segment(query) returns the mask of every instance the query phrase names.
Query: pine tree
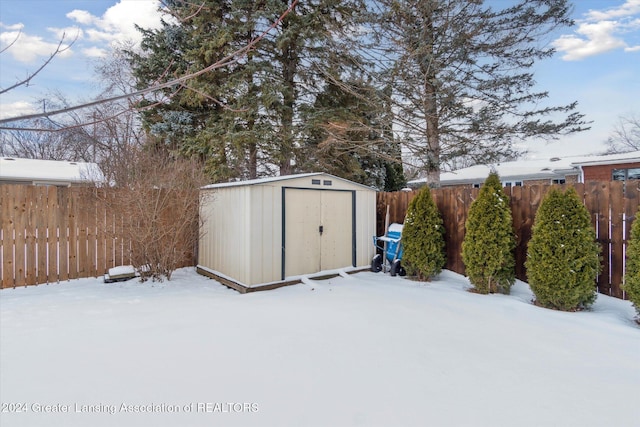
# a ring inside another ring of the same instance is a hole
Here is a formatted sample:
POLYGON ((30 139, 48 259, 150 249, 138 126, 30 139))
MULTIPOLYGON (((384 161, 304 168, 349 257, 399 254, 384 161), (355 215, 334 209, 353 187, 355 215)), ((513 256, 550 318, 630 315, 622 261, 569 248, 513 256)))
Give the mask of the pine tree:
POLYGON ((466 223, 466 232, 462 247, 462 257, 468 276, 476 291, 483 294, 498 292, 508 294, 515 280, 515 260, 514 256, 515 242, 509 198, 504 192, 499 177, 496 173, 491 173, 484 183, 476 200, 471 204, 466 223))
POLYGON ((579 198, 575 189, 570 188, 565 193, 553 187, 543 200, 536 214, 525 265, 530 286, 536 298, 536 304, 549 308, 570 311, 587 307, 595 301, 596 295, 595 281, 600 270, 599 247, 594 237, 595 233, 591 224, 589 213, 579 198))
POLYGON ((432 197, 430 188, 424 187, 411 201, 408 207, 402 234, 402 243, 404 249, 402 263, 409 275, 416 276, 418 280, 428 280, 440 273, 446 262, 444 234, 444 229, 442 219, 435 203, 432 197))
POLYGON ((640 215, 640 210, 639 210, 633 223, 631 230, 630 240, 628 244, 626 254, 627 258, 624 289, 626 292, 629 299, 635 307, 640 321, 640 222, 638 219, 638 215, 640 215))
POLYGON ((399 144, 395 141, 388 141, 389 133, 382 131, 382 123, 386 118, 381 107, 371 108, 372 102, 380 98, 376 89, 362 81, 355 80, 347 82, 329 82, 318 96, 312 108, 303 111, 303 120, 305 124, 306 140, 304 145, 305 161, 302 165, 304 169, 323 171, 385 191, 397 191, 407 184, 404 178, 399 144), (367 96, 367 100, 353 93, 354 91, 367 96), (344 90, 344 86, 348 86, 348 90, 344 90))
MULTIPOLYGON (((349 29, 353 14, 361 8, 360 0, 313 0, 299 3, 245 55, 237 57, 222 67, 198 76, 177 87, 166 88, 158 98, 149 101, 144 113, 145 125, 157 145, 171 152, 200 159, 215 182, 260 175, 287 174, 299 169, 305 160, 300 156, 301 138, 307 125, 301 118, 301 111, 312 106, 328 79, 324 72, 338 29, 349 29)), ((156 82, 167 81, 208 67, 244 47, 261 34, 287 9, 290 3, 282 0, 259 2, 240 0, 185 2, 181 0, 166 0, 165 4, 179 19, 166 20, 159 30, 142 30, 142 53, 129 52, 131 65, 139 87, 147 87, 156 82)), ((336 67, 349 58, 348 51, 336 57, 336 67)))
POLYGON ((381 85, 390 84, 393 88, 395 123, 404 131, 407 148, 423 163, 423 170, 432 186, 438 186, 440 169, 453 159, 464 156, 480 164, 514 154, 514 141, 533 136, 550 139, 556 136, 587 129, 581 115, 575 111, 576 104, 540 107, 549 96, 548 92, 537 90, 532 71, 536 62, 552 56, 555 50, 545 41, 549 32, 574 24, 570 18, 571 7, 568 0, 523 0, 507 2, 491 2, 496 9, 480 0, 372 0, 366 3, 373 16, 370 20, 372 28, 366 39, 372 42, 366 47, 370 58, 379 58, 376 79, 381 85), (551 114, 558 120, 549 120, 551 114))

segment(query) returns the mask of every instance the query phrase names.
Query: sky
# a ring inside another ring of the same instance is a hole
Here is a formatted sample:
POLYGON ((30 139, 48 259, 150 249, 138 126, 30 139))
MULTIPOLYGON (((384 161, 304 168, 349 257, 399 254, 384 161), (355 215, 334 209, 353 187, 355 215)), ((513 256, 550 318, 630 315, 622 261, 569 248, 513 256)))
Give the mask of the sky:
MULTIPOLYGON (((28 86, 17 89, 0 96, 0 118, 6 118, 34 112, 33 102, 52 92, 59 91, 71 99, 91 100, 98 91, 93 72, 96 61, 108 54, 111 44, 124 40, 140 41, 133 24, 146 28, 158 28, 159 22, 158 0, 1 0, 0 5, 0 50, 7 49, 0 53, 0 87, 5 88, 25 77, 40 66, 55 49, 63 34, 65 43, 75 40, 71 47, 54 59, 28 86)), ((572 16, 576 25, 551 34, 548 41, 558 50, 553 57, 536 64, 534 71, 539 90, 548 91, 550 105, 565 105, 577 100, 578 111, 586 115, 585 120, 592 121, 590 130, 565 137, 551 143, 529 141, 519 147, 529 152, 528 158, 598 154, 606 148, 605 143, 623 116, 640 115, 640 0, 574 0, 572 16)), ((513 0, 489 0, 497 8, 513 3, 513 0)))

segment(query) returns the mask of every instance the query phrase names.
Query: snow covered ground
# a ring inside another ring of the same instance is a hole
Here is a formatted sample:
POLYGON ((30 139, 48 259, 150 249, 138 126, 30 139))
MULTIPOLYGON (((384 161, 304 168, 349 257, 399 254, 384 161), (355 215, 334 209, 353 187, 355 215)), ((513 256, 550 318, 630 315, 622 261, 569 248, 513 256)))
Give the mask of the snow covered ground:
POLYGON ((0 291, 0 426, 533 426, 640 426, 640 328, 632 321, 635 313, 631 303, 600 295, 591 312, 566 313, 542 309, 531 304, 532 295, 526 283, 518 282, 510 295, 481 296, 464 291, 470 286, 464 277, 445 271, 432 283, 418 283, 403 278, 367 272, 242 296, 186 268, 175 272, 171 283, 141 283, 134 281, 106 284, 98 279, 83 279, 57 284, 0 291))

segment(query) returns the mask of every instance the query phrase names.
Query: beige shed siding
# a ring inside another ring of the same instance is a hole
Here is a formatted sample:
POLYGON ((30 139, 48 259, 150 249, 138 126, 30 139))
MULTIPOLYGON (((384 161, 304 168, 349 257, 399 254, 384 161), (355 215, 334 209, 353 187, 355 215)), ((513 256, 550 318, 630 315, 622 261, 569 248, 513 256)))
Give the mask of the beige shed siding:
MULTIPOLYGON (((309 191, 340 190, 355 191, 356 267, 369 266, 373 253, 372 237, 375 233, 376 220, 375 216, 376 191, 329 175, 322 174, 247 185, 231 186, 202 190, 203 194, 214 194, 203 202, 201 209, 205 222, 203 228, 204 234, 200 241, 198 264, 248 286, 282 281, 283 188, 303 188, 309 191), (321 179, 321 185, 311 185, 312 179, 321 179), (324 185, 325 180, 331 180, 331 185, 324 185)), ((353 264, 350 257, 345 266, 353 264)), ((352 218, 344 218, 351 224, 352 218)), ((311 274, 317 271, 310 271, 303 274, 311 274)))
POLYGON ((361 190, 356 192, 356 231, 357 265, 358 267, 370 265, 372 259, 374 255, 374 251, 372 238, 376 232, 376 191, 363 191, 361 190))
POLYGON ((251 275, 247 283, 251 284, 266 283, 278 280, 280 275, 281 257, 280 243, 282 231, 281 216, 281 188, 276 185, 258 185, 250 187, 252 192, 251 209, 252 222, 253 226, 252 237, 249 242, 248 250, 250 254, 251 275))

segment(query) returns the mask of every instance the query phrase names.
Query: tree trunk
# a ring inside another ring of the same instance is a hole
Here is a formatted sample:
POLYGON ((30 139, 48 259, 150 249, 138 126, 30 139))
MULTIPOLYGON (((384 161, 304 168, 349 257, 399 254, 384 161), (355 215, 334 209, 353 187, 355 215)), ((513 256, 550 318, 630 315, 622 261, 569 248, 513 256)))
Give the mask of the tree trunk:
MULTIPOLYGON (((280 151, 279 155, 280 159, 280 175, 282 176, 291 174, 292 170, 291 162, 293 158, 294 142, 293 128, 294 110, 296 98, 295 89, 295 77, 298 65, 298 55, 296 41, 296 37, 289 36, 287 42, 283 44, 281 57, 283 81, 284 85, 282 91, 283 103, 281 115, 281 132, 280 151)), ((290 20, 296 19, 295 12, 295 8, 282 23, 282 33, 286 33, 291 26, 290 20)))
POLYGON ((421 67, 424 78, 424 89, 423 106, 425 117, 426 152, 427 156, 426 163, 427 184, 434 189, 440 187, 440 156, 439 125, 437 98, 436 76, 437 66, 434 60, 434 32, 431 2, 423 10, 423 17, 425 24, 423 30, 423 39, 425 43, 424 51, 421 56, 421 67))

